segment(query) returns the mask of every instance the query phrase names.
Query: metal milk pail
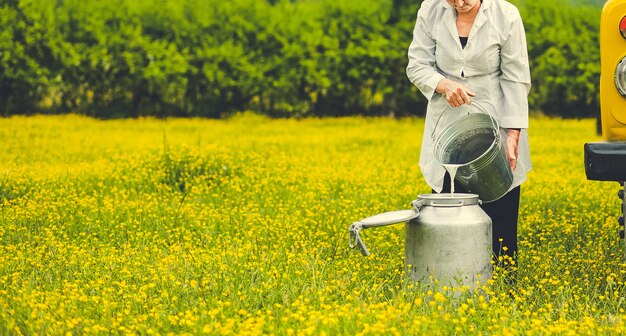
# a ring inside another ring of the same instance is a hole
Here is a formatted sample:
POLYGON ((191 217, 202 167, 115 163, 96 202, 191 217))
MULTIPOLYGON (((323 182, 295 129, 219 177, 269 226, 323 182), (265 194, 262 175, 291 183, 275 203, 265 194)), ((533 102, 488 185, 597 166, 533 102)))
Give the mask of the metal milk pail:
MULTIPOLYGON (((455 178, 468 192, 478 194, 481 200, 486 203, 497 200, 507 193, 513 181, 513 174, 506 156, 504 140, 500 137, 498 122, 478 104, 474 103, 469 108, 464 107, 469 112, 447 125, 436 138, 433 133, 434 145, 433 149, 435 160, 444 166, 450 164, 459 165, 455 178)), ((450 110, 458 110, 458 108, 445 110, 443 114, 450 110)))
POLYGON ((488 215, 480 208, 478 194, 425 194, 418 196, 418 200, 412 201, 413 209, 388 212, 363 219, 350 225, 350 244, 352 248, 358 247, 365 256, 370 254, 359 233, 363 229, 405 222, 405 261, 411 279, 422 283, 431 283, 435 282, 453 287, 469 286, 472 290, 492 277, 492 222, 488 215))

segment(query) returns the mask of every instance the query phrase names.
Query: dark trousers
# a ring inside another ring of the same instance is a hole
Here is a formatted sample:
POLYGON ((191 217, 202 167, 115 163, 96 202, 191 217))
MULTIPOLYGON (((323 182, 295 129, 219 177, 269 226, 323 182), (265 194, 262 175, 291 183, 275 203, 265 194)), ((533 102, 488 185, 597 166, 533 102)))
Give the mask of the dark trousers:
MULTIPOLYGON (((502 256, 508 256, 516 260, 518 248, 517 243, 517 229, 520 195, 520 187, 518 186, 510 191, 500 199, 489 203, 484 203, 480 206, 492 220, 493 246, 493 252, 495 257, 502 256)), ((442 193, 450 193, 450 176, 446 173, 444 180, 442 193)), ((467 193, 456 181, 455 183, 455 193, 467 193)))

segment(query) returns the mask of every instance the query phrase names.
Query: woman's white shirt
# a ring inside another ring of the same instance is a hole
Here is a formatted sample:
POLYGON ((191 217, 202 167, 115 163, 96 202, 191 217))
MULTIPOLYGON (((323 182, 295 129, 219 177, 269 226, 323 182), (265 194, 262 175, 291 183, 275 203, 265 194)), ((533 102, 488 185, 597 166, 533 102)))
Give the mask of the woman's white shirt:
POLYGON ((442 189, 445 169, 435 161, 433 151, 434 140, 445 124, 460 116, 464 108, 453 109, 444 97, 434 91, 440 79, 446 78, 460 82, 477 94, 472 100, 478 103, 499 121, 502 140, 505 140, 507 128, 517 128, 521 129, 518 147, 518 160, 511 189, 520 185, 526 178, 526 174, 531 168, 528 138, 528 102, 527 98, 530 87, 530 76, 524 27, 519 12, 515 6, 503 0, 483 0, 470 32, 466 47, 462 48, 456 26, 456 12, 445 0, 425 0, 418 11, 416 23, 413 33, 413 39, 408 51, 409 62, 406 70, 409 79, 422 93, 428 99, 428 103, 420 159, 420 166, 423 176, 430 187, 439 193, 442 189), (447 113, 435 130, 435 124, 444 111, 447 113))

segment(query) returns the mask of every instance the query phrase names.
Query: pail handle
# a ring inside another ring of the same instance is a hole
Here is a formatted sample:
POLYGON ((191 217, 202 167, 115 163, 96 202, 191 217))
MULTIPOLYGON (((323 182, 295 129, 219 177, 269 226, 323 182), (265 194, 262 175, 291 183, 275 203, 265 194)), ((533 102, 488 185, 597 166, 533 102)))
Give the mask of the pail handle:
MULTIPOLYGON (((473 110, 479 109, 478 113, 483 113, 488 115, 494 127, 494 135, 497 142, 498 136, 498 131, 499 127, 496 120, 483 106, 473 100, 469 108, 470 112, 468 114, 473 110)), ((439 122, 440 122, 444 114, 448 111, 456 108, 457 107, 448 106, 440 115, 437 120, 432 133, 431 138, 433 142, 436 140, 435 137, 439 122)))
MULTIPOLYGON (((360 230, 374 227, 386 226, 396 224, 403 221, 393 221, 378 223, 363 222, 364 220, 353 223, 349 228, 350 233, 349 244, 350 248, 354 249, 354 248, 358 247, 361 252, 364 256, 369 256, 370 254, 369 250, 366 246, 359 233, 360 230)), ((419 216, 419 209, 423 206, 424 202, 421 200, 415 200, 411 202, 412 208, 415 213, 412 218, 415 218, 419 216)))

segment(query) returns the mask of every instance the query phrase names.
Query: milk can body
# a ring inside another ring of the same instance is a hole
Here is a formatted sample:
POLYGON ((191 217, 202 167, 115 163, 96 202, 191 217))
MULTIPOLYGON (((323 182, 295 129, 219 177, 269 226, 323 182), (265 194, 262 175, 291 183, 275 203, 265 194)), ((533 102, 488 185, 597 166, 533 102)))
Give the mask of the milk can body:
POLYGON ((448 194, 434 195, 423 195, 421 199, 424 203, 420 210, 419 216, 405 224, 405 258, 410 278, 420 282, 430 282, 435 279, 447 285, 457 286, 461 285, 475 288, 480 283, 484 283, 492 277, 492 223, 490 217, 479 207, 477 197, 473 197, 457 199, 449 199, 448 194))
POLYGON ((394 211, 370 217, 354 223, 350 228, 351 236, 351 247, 358 247, 365 256, 370 254, 359 234, 359 230, 405 222, 405 261, 410 278, 421 283, 436 283, 453 287, 469 286, 472 290, 492 277, 492 223, 490 218, 479 206, 478 194, 427 194, 418 196, 417 200, 413 201, 413 210, 394 211))

